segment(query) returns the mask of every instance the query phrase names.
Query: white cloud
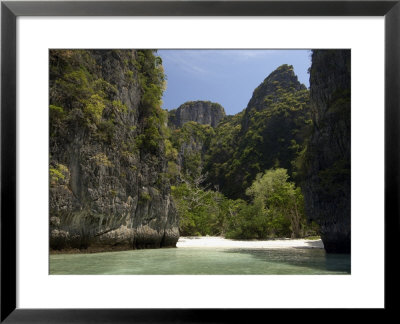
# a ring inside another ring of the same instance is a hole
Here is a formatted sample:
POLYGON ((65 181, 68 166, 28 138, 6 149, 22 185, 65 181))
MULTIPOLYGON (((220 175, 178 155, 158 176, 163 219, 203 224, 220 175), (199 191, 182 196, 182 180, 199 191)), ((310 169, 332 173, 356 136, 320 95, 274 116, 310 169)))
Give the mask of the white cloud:
POLYGON ((193 51, 183 50, 163 50, 158 52, 162 58, 165 63, 171 63, 184 71, 188 73, 195 74, 195 75, 202 74, 202 75, 211 73, 211 71, 206 69, 203 65, 199 64, 199 58, 197 54, 193 51))

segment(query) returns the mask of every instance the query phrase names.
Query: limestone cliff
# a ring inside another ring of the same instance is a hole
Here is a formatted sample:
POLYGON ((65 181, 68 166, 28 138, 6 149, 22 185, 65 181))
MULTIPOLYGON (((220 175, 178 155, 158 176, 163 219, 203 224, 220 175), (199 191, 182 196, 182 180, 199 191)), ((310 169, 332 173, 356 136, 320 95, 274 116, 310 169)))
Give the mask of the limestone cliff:
POLYGON ((306 208, 309 219, 314 220, 320 225, 321 236, 327 252, 340 252, 349 253, 351 244, 350 213, 351 206, 350 201, 351 188, 350 167, 350 145, 351 141, 350 104, 350 50, 314 50, 312 56, 312 64, 310 72, 310 95, 313 123, 313 129, 306 154, 306 179, 304 189, 306 208))
POLYGON ((165 141, 166 114, 159 106, 163 88, 164 78, 160 60, 149 50, 138 51, 130 50, 50 50, 50 207, 50 248, 86 248, 90 246, 132 248, 139 248, 175 246, 179 237, 177 216, 170 194, 169 180, 165 175, 167 168, 165 141))
POLYGON ((186 123, 190 121, 196 122, 203 125, 209 125, 212 127, 216 127, 221 120, 225 117, 225 110, 221 105, 217 103, 213 103, 209 101, 191 101, 183 104, 178 108, 170 112, 170 124, 174 125, 177 127, 182 127, 186 123))

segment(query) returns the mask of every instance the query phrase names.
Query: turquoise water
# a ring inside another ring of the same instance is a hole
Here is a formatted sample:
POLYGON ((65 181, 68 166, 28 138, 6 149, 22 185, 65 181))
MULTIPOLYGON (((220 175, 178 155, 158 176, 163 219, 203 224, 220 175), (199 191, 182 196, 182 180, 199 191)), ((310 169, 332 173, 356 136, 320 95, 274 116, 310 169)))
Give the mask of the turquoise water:
POLYGON ((179 275, 194 274, 226 275, 233 274, 247 274, 251 275, 260 274, 289 275, 350 274, 350 255, 336 254, 326 254, 324 249, 311 249, 299 248, 285 249, 207 248, 184 247, 186 248, 153 249, 87 254, 59 254, 50 256, 50 274, 74 274, 78 275, 87 274, 131 275, 147 274, 162 275, 175 274, 179 275))

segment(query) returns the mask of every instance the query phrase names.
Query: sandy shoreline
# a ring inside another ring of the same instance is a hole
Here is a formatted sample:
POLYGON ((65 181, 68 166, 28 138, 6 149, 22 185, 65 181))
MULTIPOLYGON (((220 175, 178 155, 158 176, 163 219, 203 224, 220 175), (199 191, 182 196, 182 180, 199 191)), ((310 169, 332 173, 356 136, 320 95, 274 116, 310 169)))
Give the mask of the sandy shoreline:
POLYGON ((239 240, 233 240, 227 239, 220 237, 208 237, 180 237, 177 243, 178 248, 194 247, 198 247, 223 248, 316 248, 323 249, 324 247, 322 240, 294 239, 264 240, 266 241, 251 240, 247 241, 239 240))
MULTIPOLYGON (((281 248, 324 248, 323 244, 321 240, 295 239, 282 239, 261 241, 253 240, 246 241, 244 240, 232 240, 219 237, 206 236, 204 237, 180 237, 176 245, 177 248, 252 248, 250 249, 257 248, 281 248)), ((83 250, 77 249, 50 250, 50 254, 85 254, 109 252, 119 252, 133 249, 129 246, 125 245, 123 246, 110 247, 108 246, 93 246, 83 250)))

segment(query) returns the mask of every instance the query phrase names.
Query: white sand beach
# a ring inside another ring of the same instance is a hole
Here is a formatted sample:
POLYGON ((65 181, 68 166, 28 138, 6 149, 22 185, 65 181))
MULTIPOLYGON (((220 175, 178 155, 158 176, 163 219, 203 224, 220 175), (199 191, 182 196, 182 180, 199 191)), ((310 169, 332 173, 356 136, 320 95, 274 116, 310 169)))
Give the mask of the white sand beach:
POLYGON ((235 240, 227 239, 220 237, 204 236, 206 237, 180 237, 177 243, 177 248, 196 247, 225 248, 269 248, 316 248, 323 249, 324 247, 322 240, 292 239, 288 239, 266 240, 265 241, 251 240, 246 241, 242 240, 235 240))

